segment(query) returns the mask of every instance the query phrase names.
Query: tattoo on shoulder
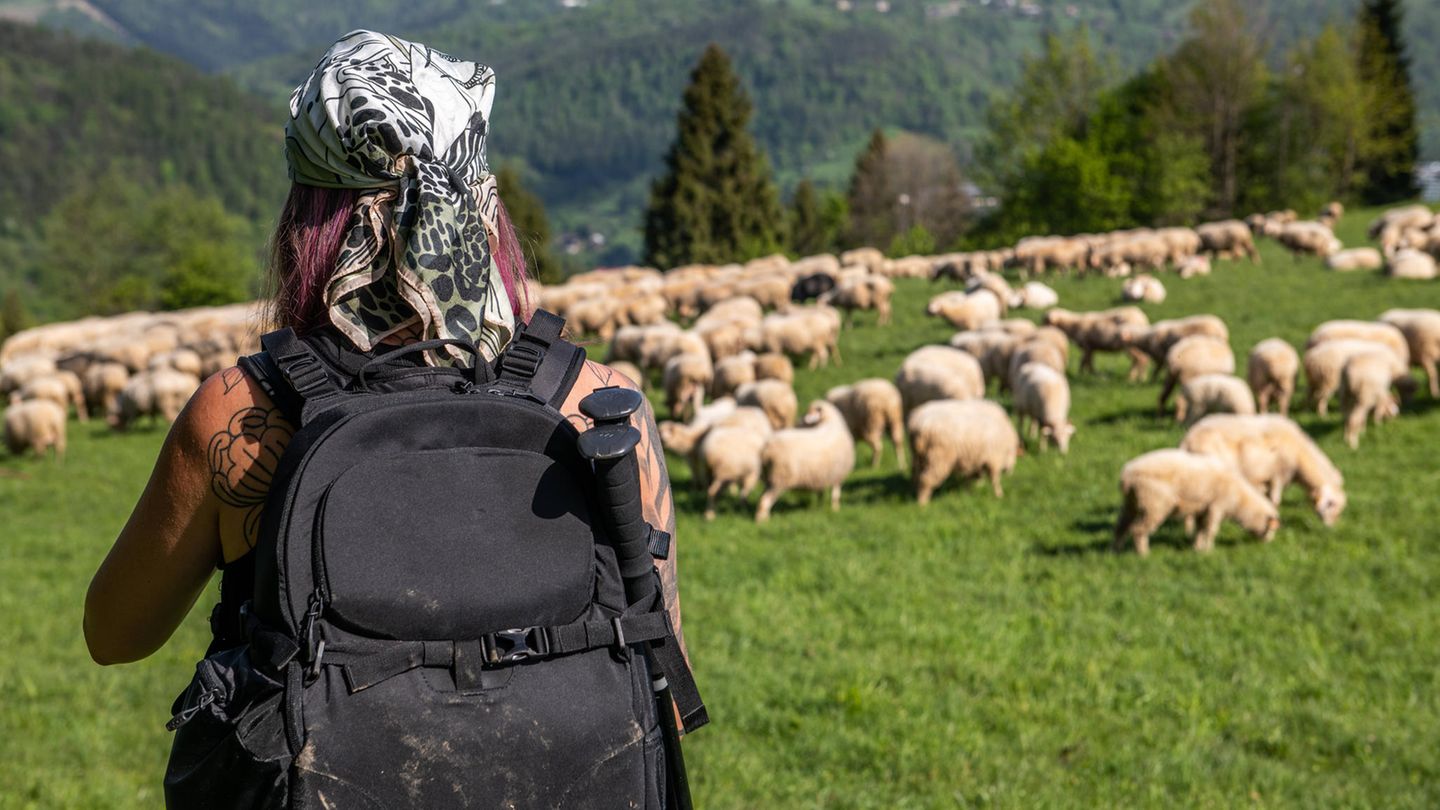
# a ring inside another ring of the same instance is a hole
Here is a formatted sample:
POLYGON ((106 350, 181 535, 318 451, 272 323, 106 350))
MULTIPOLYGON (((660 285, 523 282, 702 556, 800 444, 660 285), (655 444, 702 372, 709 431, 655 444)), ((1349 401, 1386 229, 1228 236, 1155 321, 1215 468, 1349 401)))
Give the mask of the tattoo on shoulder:
POLYGON ((209 441, 208 454, 212 491, 224 504, 244 511, 243 532, 248 545, 253 548, 258 540, 260 517, 282 453, 293 435, 291 427, 277 409, 254 406, 242 409, 233 414, 225 427, 214 434, 209 441))
POLYGON ((237 367, 230 367, 221 372, 221 379, 223 386, 223 394, 227 395, 231 392, 244 381, 244 372, 237 367))

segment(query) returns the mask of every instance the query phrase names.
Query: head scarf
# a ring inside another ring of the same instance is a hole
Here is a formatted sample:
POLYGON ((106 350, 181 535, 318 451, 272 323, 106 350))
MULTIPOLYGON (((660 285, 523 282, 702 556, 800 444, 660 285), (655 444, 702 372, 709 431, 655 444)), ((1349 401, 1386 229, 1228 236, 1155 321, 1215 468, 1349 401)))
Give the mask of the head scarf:
MULTIPOLYGON (((330 321, 359 348, 369 352, 380 340, 419 323, 422 339, 451 338, 474 342, 487 359, 493 359, 510 340, 516 320, 493 256, 498 195, 484 153, 495 82, 494 72, 485 65, 458 60, 427 46, 360 29, 338 40, 292 95, 286 131, 286 156, 294 183, 362 190, 325 297, 330 321)), ((469 353, 449 345, 444 349, 451 362, 469 363, 469 353)))

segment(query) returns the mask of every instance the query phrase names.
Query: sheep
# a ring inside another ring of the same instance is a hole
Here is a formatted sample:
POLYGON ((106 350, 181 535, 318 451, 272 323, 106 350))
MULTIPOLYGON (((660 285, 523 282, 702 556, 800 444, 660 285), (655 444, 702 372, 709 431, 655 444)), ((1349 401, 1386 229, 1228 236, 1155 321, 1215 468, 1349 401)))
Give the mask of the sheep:
POLYGON ((1374 248, 1364 247, 1344 250, 1335 253, 1326 258, 1326 267, 1332 271, 1345 272, 1364 270, 1380 270, 1384 264, 1384 260, 1380 252, 1374 248))
POLYGON ((18 390, 32 378, 53 374, 58 368, 54 359, 49 356, 34 355, 22 357, 7 361, 0 369, 0 395, 7 395, 18 390))
POLYGON ((985 389, 985 381, 978 360, 963 351, 945 346, 925 346, 916 350, 905 358, 895 378, 895 384, 901 394, 904 411, 907 415, 924 403, 939 399, 969 400, 983 397, 985 389))
POLYGON ((790 384, 777 380, 765 379, 743 384, 736 389, 735 396, 736 402, 740 405, 757 407, 764 411, 769 418, 773 427, 777 430, 790 427, 794 422, 798 408, 798 401, 794 391, 790 384))
POLYGON ((965 292, 969 295, 981 290, 989 291, 1000 304, 1000 317, 1004 317, 1008 312, 1009 303, 1015 294, 1003 277, 997 274, 986 272, 979 272, 966 281, 965 292))
POLYGON ((755 518, 757 523, 766 522, 777 499, 792 488, 820 492, 829 491, 832 511, 839 511, 843 481, 853 471, 855 460, 854 440, 846 426, 844 417, 834 405, 824 400, 816 400, 810 404, 804 418, 804 427, 780 429, 767 439, 761 453, 762 473, 766 482, 766 488, 760 499, 755 518))
POLYGON ((1210 256, 1197 255, 1188 257, 1176 263, 1176 271, 1181 279, 1186 280, 1199 276, 1210 275, 1212 267, 1210 256))
POLYGON ((1132 359, 1131 376, 1144 366, 1144 357, 1126 343, 1124 336, 1126 328, 1142 328, 1149 325, 1148 317, 1137 306, 1124 306, 1106 310, 1093 312, 1074 312, 1058 308, 1047 310, 1044 317, 1044 325, 1057 328, 1066 334, 1082 351, 1080 371, 1094 371, 1093 355, 1100 351, 1127 351, 1132 359))
POLYGON ((707 502, 704 517, 708 522, 716 517, 715 502, 717 497, 728 486, 735 487, 746 504, 762 472, 761 454, 773 431, 768 417, 759 408, 737 407, 734 413, 713 425, 705 432, 696 449, 694 463, 697 480, 703 480, 707 496, 707 502))
POLYGON ((87 410, 99 413, 107 413, 113 409, 115 401, 130 376, 129 370, 123 364, 106 361, 93 363, 86 369, 83 384, 87 406, 87 410))
POLYGON ((1399 328, 1407 340, 1411 364, 1425 372, 1431 397, 1440 399, 1440 379, 1437 375, 1437 364, 1440 360, 1440 311, 1429 309, 1392 309, 1382 313, 1379 320, 1399 328))
POLYGON ((1002 498, 1001 476, 1013 470, 1020 448, 1019 435, 1002 407, 990 400, 938 400, 923 404, 910 413, 907 422, 912 460, 912 476, 919 506, 927 506, 936 488, 953 475, 968 477, 988 476, 995 497, 1002 498))
POLYGON ((755 366, 756 356, 753 352, 746 350, 741 353, 718 360, 714 363, 714 374, 711 386, 711 395, 717 397, 731 395, 739 386, 756 380, 755 366))
POLYGON ((1389 323, 1351 320, 1333 320, 1322 323, 1312 331, 1305 346, 1307 350, 1319 344, 1330 340, 1351 339, 1371 341, 1382 344, 1389 348, 1403 364, 1408 365, 1411 361, 1408 342, 1404 333, 1397 327, 1389 323))
POLYGON ((1042 363, 1030 362, 1020 366, 1012 376, 1013 402, 1019 424, 1023 433, 1027 417, 1031 436, 1035 435, 1038 426, 1042 449, 1046 440, 1052 441, 1061 454, 1068 454, 1068 444, 1076 429, 1069 419, 1070 389, 1065 375, 1042 363))
POLYGON ((1409 248, 1398 250, 1391 258, 1386 272, 1392 278, 1396 278, 1416 280, 1434 280, 1437 276, 1437 266, 1436 259, 1429 254, 1409 248))
POLYGON ((926 315, 942 317, 957 329, 966 330, 976 329, 986 324, 999 320, 1003 314, 1001 302, 995 294, 986 288, 969 293, 955 291, 941 294, 932 298, 927 306, 926 315))
POLYGON ((1342 203, 1338 201, 1331 201, 1324 205, 1321 209, 1318 216, 1319 221, 1332 228, 1342 218, 1344 211, 1344 207, 1342 203))
POLYGON ((868 268, 870 272, 879 272, 886 262, 885 256, 879 249, 871 247, 864 247, 845 251, 840 255, 839 260, 841 266, 862 265, 868 268))
POLYGON ((1298 261, 1302 255, 1311 255, 1326 258, 1342 250, 1343 246, 1330 229, 1322 223, 1311 221, 1302 221, 1285 224, 1276 235, 1277 241, 1292 253, 1293 258, 1298 261))
POLYGON ((1416 204, 1386 210, 1368 226, 1367 233, 1370 239, 1379 239, 1387 229, 1403 230, 1414 228, 1428 228, 1435 221, 1435 216, 1426 205, 1416 204))
POLYGON ((1251 390, 1245 381, 1231 375, 1219 374, 1204 374, 1190 379, 1182 385, 1176 400, 1176 420, 1188 426, 1207 414, 1218 413, 1230 413, 1250 415, 1256 412, 1255 400, 1251 390))
POLYGON ((1306 375, 1310 401, 1319 416, 1327 416, 1329 401, 1339 389, 1344 366, 1351 356, 1377 348, 1385 351, 1392 361, 1392 379, 1398 379, 1405 374, 1407 367, 1387 345, 1366 340, 1348 339, 1322 341, 1306 351, 1301 359, 1306 375))
POLYGON ((54 402, 67 411, 70 406, 74 405, 79 420, 83 422, 88 421, 88 413, 82 384, 77 375, 70 371, 58 370, 49 374, 31 378, 19 390, 20 398, 25 400, 44 399, 54 402))
POLYGON ((781 352, 793 356, 809 354, 809 368, 814 369, 828 364, 832 355, 837 365, 841 364, 838 343, 840 327, 840 317, 837 311, 827 306, 797 307, 788 313, 773 313, 765 317, 759 328, 758 348, 762 348, 767 352, 781 352))
POLYGON ((171 351, 158 354, 151 357, 148 363, 148 368, 153 369, 167 367, 200 378, 203 364, 200 355, 192 350, 180 348, 171 351))
POLYGON ((1182 449, 1215 457, 1237 469, 1246 480, 1268 494, 1272 503, 1279 507, 1285 488, 1296 480, 1305 488, 1314 510, 1326 526, 1334 526, 1347 503, 1343 476, 1321 449, 1292 419, 1279 415, 1252 415, 1217 414, 1205 417, 1190 427, 1180 445, 1182 449))
POLYGON ((649 325, 629 325, 618 328, 610 341, 605 358, 605 364, 611 364, 617 361, 627 361, 644 365, 647 350, 653 353, 657 344, 670 335, 678 335, 681 331, 679 326, 668 321, 659 324, 649 325))
POLYGON ((1129 302, 1163 303, 1166 297, 1166 291, 1164 285, 1155 276, 1148 274, 1142 274, 1126 281, 1122 286, 1122 300, 1129 302))
POLYGON ((1166 378, 1158 402, 1158 410, 1163 416, 1169 398, 1177 386, 1183 384, 1196 377, 1207 374, 1233 374, 1235 369, 1234 356, 1227 342, 1208 335, 1191 335, 1181 339, 1170 348, 1165 357, 1166 378))
POLYGON ((1259 413, 1267 413, 1273 400, 1279 414, 1288 415, 1300 363, 1299 355, 1294 348, 1280 338, 1271 338, 1260 341, 1252 350, 1247 361, 1247 381, 1256 399, 1259 413))
POLYGON ((66 449, 66 411, 62 406, 48 399, 19 400, 18 396, 12 395, 11 402, 4 415, 5 442, 10 453, 19 456, 29 447, 38 456, 43 457, 47 449, 53 448, 57 462, 63 460, 66 449))
POLYGON ((832 290, 820 296, 821 302, 845 311, 848 317, 852 317, 855 310, 877 310, 877 327, 890 324, 892 313, 891 301, 894 291, 894 282, 884 276, 876 275, 868 275, 860 278, 846 279, 832 290))
POLYGON ((757 355, 755 361, 755 375, 757 380, 771 379, 793 384, 794 378, 794 372, 793 365, 788 357, 782 353, 771 352, 757 355))
POLYGON ((987 329, 983 330, 955 333, 948 342, 949 346, 966 352, 979 361, 984 381, 999 380, 1003 389, 1009 371, 1010 358, 1017 347, 1023 343, 1024 339, 1002 331, 987 329))
POLYGON ((883 436, 888 433, 895 451, 897 465, 903 469, 905 465, 903 410, 903 402, 899 391, 889 379, 867 378, 848 385, 833 387, 826 392, 825 399, 835 405, 845 417, 850 433, 869 445, 872 451, 871 468, 878 468, 883 447, 883 436))
POLYGON ((1114 532, 1114 550, 1122 550, 1127 535, 1132 539, 1137 555, 1148 556, 1150 536, 1172 513, 1184 517, 1187 535, 1194 534, 1194 548, 1202 553, 1213 550, 1215 536, 1223 519, 1230 517, 1263 542, 1270 542, 1279 526, 1278 512, 1274 504, 1230 466, 1218 459, 1177 449, 1164 449, 1143 454, 1124 465, 1119 478, 1123 502, 1114 532), (1203 526, 1195 533, 1195 517, 1203 518, 1203 526))
POLYGON ((1128 326, 1122 330, 1121 336, 1131 348, 1140 352, 1140 361, 1132 367, 1130 379, 1135 379, 1143 373, 1147 358, 1155 362, 1155 376, 1160 373, 1169 350, 1182 339, 1192 336, 1208 336, 1223 341, 1229 341, 1228 326, 1218 317, 1207 313, 1180 318, 1158 321, 1146 327, 1128 326))
POLYGON ((1256 249, 1251 231, 1245 223, 1237 220, 1224 221, 1201 224, 1195 229, 1201 240, 1202 250, 1208 253, 1214 258, 1223 258, 1243 255, 1249 257, 1253 263, 1260 263, 1260 255, 1256 249))
POLYGON ((1345 413, 1344 426, 1344 439, 1351 449, 1357 449, 1360 435, 1364 430, 1368 417, 1378 424, 1398 416, 1400 408, 1390 390, 1396 381, 1394 358, 1379 348, 1353 354, 1345 361, 1341 376, 1341 404, 1345 413))
POLYGON ((130 379, 117 397, 115 407, 107 416, 108 424, 117 429, 125 430, 141 416, 150 416, 152 424, 157 417, 173 423, 200 383, 197 377, 170 369, 163 368, 140 372, 130 379))
POLYGON ((667 409, 672 418, 678 418, 686 409, 692 412, 703 403, 704 393, 709 387, 713 378, 713 367, 707 354, 686 353, 670 358, 663 369, 662 382, 665 393, 667 409))
POLYGON ((1010 355, 1008 366, 1002 379, 1003 387, 1013 389, 1020 370, 1024 365, 1033 363, 1045 366, 1062 375, 1067 371, 1064 354, 1044 340, 1030 340, 1016 346, 1010 355))
POLYGON ((1042 310, 1057 306, 1060 298, 1054 289, 1040 282, 1031 281, 1026 283, 1012 294, 1008 303, 1011 308, 1024 308, 1042 310))

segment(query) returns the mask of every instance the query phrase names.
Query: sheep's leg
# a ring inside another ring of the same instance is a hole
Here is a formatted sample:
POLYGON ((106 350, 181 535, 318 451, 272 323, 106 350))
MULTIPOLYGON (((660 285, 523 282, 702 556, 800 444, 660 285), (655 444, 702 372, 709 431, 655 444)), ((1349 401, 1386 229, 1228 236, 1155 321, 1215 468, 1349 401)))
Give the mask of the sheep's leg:
POLYGON ((1280 391, 1278 409, 1281 414, 1287 416, 1289 412, 1293 393, 1293 385, 1282 386, 1280 391))
POLYGON ((883 449, 883 438, 879 431, 872 432, 867 438, 866 441, 872 451, 871 469, 879 468, 883 449))
POLYGON ((1367 417, 1368 407, 1358 406, 1350 409, 1346 417, 1344 432, 1344 438, 1348 446, 1353 450, 1358 448, 1359 438, 1364 429, 1367 417))
POLYGON ((716 516, 716 511, 715 507, 716 499, 725 482, 717 477, 707 488, 707 500, 704 518, 707 521, 713 521, 716 516))
POLYGON ((838 337, 834 344, 827 349, 828 353, 833 354, 834 362, 837 367, 843 366, 843 359, 841 355, 838 339, 838 337))
POLYGON ((760 499, 755 517, 756 523, 762 523, 768 521, 773 506, 777 499, 783 494, 784 490, 778 489, 772 485, 765 490, 760 499))
POLYGON ((1184 534, 1187 539, 1193 539, 1196 531, 1196 522, 1195 515, 1191 514, 1186 514, 1183 519, 1184 527, 1184 534))
POLYGON ((837 512, 840 510, 842 485, 837 483, 831 487, 830 498, 832 511, 837 512))
POLYGON ((1178 381, 1178 376, 1173 374, 1167 374, 1166 379, 1158 400, 1158 412, 1160 416, 1164 416, 1168 400, 1176 388, 1178 381))
POLYGON ((1213 551, 1214 547, 1214 540, 1224 516, 1223 510, 1213 506, 1204 513, 1204 525, 1195 538, 1195 550, 1203 552, 1213 551))
POLYGON ((83 423, 89 421, 89 414, 84 394, 74 397, 74 403, 78 420, 83 423))
POLYGON ((903 427, 898 421, 891 424, 891 441, 894 447, 898 468, 904 470, 906 466, 906 455, 904 446, 903 427))
POLYGON ((935 490, 948 474, 943 475, 937 474, 938 470, 934 466, 928 465, 923 465, 917 461, 914 471, 914 477, 917 501, 921 507, 928 505, 935 490))
POLYGON ((1088 346, 1083 348, 1083 352, 1079 368, 1080 372, 1094 372, 1094 349, 1088 346))
POLYGON ((1001 470, 995 466, 987 465, 987 469, 989 476, 993 492, 996 498, 1003 498, 1004 493, 1001 484, 1001 470))
POLYGON ((1134 381, 1139 379, 1143 376, 1149 361, 1148 355, 1134 348, 1131 348, 1126 350, 1132 360, 1132 364, 1126 379, 1130 381, 1134 381))
POLYGON ((1429 391, 1432 398, 1440 399, 1440 378, 1437 378, 1437 364, 1434 358, 1426 358, 1421 361, 1421 366, 1427 376, 1429 391))
POLYGON ((758 470, 745 475, 740 486, 740 495, 742 502, 748 506, 750 497, 758 481, 759 474, 758 470))
POLYGON ((1175 399, 1175 421, 1185 423, 1189 409, 1189 405, 1187 397, 1183 393, 1175 399))
POLYGON ((1112 550, 1118 552, 1123 549, 1125 537, 1130 534, 1137 515, 1136 500, 1132 493, 1126 492, 1123 497, 1121 510, 1117 520, 1113 535, 1112 550))
POLYGON ((1269 384, 1265 384, 1257 393, 1256 397, 1257 413, 1264 414, 1268 413, 1272 395, 1273 387, 1269 384))
POLYGON ((1326 384, 1318 387, 1312 386, 1311 391, 1311 396, 1315 405, 1317 415, 1323 417, 1328 416, 1329 401, 1333 396, 1335 392, 1335 386, 1332 384, 1326 384))
POLYGON ((1278 476, 1268 483, 1268 492, 1271 502, 1278 507, 1282 501, 1285 482, 1281 477, 1278 476))

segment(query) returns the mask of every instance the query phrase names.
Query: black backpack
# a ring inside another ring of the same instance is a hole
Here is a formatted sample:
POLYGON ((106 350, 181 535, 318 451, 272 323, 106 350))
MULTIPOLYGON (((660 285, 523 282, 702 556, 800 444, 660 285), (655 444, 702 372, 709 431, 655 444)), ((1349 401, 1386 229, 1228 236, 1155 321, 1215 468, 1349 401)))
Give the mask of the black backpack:
MULTIPOLYGON (((578 431, 558 411, 583 365, 584 351, 559 339, 561 319, 540 311, 493 366, 476 361, 474 369, 404 365, 397 358, 441 345, 434 340, 370 359, 350 378, 289 329, 265 335, 262 352, 240 362, 297 427, 276 471, 263 511, 251 594, 226 593, 212 618, 217 638, 188 688, 177 698, 169 728, 176 731, 165 781, 166 805, 173 808, 665 807, 679 750, 668 751, 651 679, 671 687, 686 731, 708 721, 662 604, 652 557, 643 555, 652 597, 633 604, 626 594, 640 569, 620 558, 606 522, 598 466, 579 452, 578 431)), ((669 536, 646 525, 650 553, 668 556, 669 536)))

